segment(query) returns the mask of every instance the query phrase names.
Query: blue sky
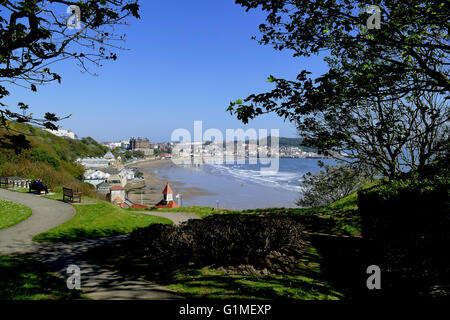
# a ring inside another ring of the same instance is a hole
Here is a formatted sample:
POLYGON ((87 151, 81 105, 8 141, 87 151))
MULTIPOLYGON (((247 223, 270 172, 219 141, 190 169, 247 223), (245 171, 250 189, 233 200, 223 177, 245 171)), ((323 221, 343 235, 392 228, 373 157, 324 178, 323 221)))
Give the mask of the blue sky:
POLYGON ((64 62, 56 68, 62 74, 62 82, 39 87, 37 94, 21 88, 9 88, 12 95, 5 100, 12 109, 20 101, 29 104, 34 115, 41 115, 48 110, 62 116, 72 113, 72 117, 60 123, 64 129, 71 129, 80 136, 91 136, 100 141, 110 141, 124 139, 134 136, 148 137, 152 141, 169 141, 172 131, 178 128, 185 128, 192 132, 194 120, 203 120, 203 129, 216 128, 225 133, 225 129, 247 128, 280 129, 280 136, 296 137, 295 127, 274 115, 266 115, 252 121, 246 126, 226 112, 229 102, 252 94, 270 90, 273 86, 265 81, 269 75, 293 79, 305 67, 317 75, 326 71, 326 66, 319 57, 303 58, 293 58, 289 52, 279 52, 268 46, 262 46, 250 37, 259 34, 258 25, 264 22, 264 15, 257 11, 246 12, 232 0, 205 0, 183 1, 146 0, 141 2, 141 20, 131 20, 131 26, 124 28, 128 38, 124 46, 130 50, 118 52, 118 61, 104 63, 103 67, 91 70, 98 73, 98 77, 82 74, 73 62, 64 62))

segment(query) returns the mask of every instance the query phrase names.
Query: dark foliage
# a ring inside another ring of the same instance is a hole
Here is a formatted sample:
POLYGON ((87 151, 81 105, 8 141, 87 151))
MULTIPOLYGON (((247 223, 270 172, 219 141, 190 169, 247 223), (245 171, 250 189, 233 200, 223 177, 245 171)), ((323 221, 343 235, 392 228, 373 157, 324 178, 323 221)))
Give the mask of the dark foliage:
POLYGON ((388 285, 397 290, 402 287, 410 288, 416 294, 430 295, 449 294, 450 284, 448 280, 450 276, 450 196, 450 170, 442 163, 429 167, 427 171, 420 176, 416 173, 404 175, 403 179, 395 181, 360 192, 358 197, 360 214, 362 218, 362 231, 363 237, 372 241, 375 249, 373 258, 389 271, 388 276, 392 278, 388 285))
POLYGON ((133 232, 127 245, 132 256, 141 256, 143 261, 149 263, 149 271, 165 269, 170 270, 179 266, 202 267, 206 266, 219 267, 250 265, 255 269, 264 269, 274 273, 292 272, 295 268, 297 259, 304 253, 309 244, 302 232, 303 228, 300 224, 286 218, 263 217, 243 215, 223 215, 207 217, 201 220, 192 220, 178 227, 163 225, 154 225, 133 232))

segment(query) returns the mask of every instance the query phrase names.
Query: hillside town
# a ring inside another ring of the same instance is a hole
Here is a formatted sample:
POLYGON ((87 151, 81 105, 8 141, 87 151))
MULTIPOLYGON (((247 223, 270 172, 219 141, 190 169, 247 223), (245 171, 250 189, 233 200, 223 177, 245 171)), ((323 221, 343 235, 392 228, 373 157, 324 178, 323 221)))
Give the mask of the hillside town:
POLYGON ((142 188, 145 186, 145 181, 138 173, 136 168, 129 167, 135 162, 141 160, 150 160, 165 159, 171 157, 169 152, 171 144, 167 143, 150 143, 148 138, 133 138, 129 140, 125 140, 118 142, 106 142, 102 144, 110 149, 103 157, 90 157, 77 159, 78 163, 85 168, 84 181, 96 187, 98 193, 103 195, 111 202, 119 206, 126 208, 134 208, 139 206, 131 202, 127 197, 127 190, 131 189, 142 188))
MULTIPOLYGON (((102 157, 90 157, 77 159, 78 163, 85 168, 84 181, 94 186, 100 194, 104 195, 110 202, 122 207, 135 207, 139 206, 128 199, 127 190, 145 188, 145 182, 138 170, 132 167, 133 163, 140 161, 157 160, 174 158, 189 161, 193 158, 200 157, 205 164, 211 160, 224 159, 243 159, 268 157, 291 158, 320 158, 324 157, 308 148, 297 146, 281 146, 276 148, 247 142, 238 142, 223 144, 208 142, 173 143, 169 142, 159 143, 150 142, 149 138, 132 137, 127 140, 102 142, 101 144, 110 150, 102 157)), ((76 135, 70 130, 48 131, 60 137, 72 138, 76 135)))
POLYGON ((174 146, 172 156, 176 158, 201 157, 206 159, 211 158, 217 159, 220 158, 229 158, 229 157, 237 159, 248 158, 263 158, 267 157, 282 158, 321 158, 325 156, 306 148, 299 146, 278 146, 274 148, 270 146, 259 145, 255 143, 236 142, 234 143, 227 143, 224 148, 221 144, 206 142, 192 142, 188 143, 179 143, 174 146))

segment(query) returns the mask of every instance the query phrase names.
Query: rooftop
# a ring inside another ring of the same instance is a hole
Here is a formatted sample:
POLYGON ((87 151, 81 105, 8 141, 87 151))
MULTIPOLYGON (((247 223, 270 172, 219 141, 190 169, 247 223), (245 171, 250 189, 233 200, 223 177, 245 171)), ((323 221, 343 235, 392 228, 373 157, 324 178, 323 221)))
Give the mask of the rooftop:
POLYGON ((162 193, 165 194, 173 194, 173 192, 169 184, 167 183, 166 187, 165 188, 162 193))

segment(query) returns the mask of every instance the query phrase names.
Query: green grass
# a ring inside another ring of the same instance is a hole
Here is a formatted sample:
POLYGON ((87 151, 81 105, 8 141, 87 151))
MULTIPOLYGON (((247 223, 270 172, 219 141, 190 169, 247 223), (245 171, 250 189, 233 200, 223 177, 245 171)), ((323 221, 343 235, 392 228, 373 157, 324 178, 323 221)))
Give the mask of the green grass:
MULTIPOLYGON (((272 208, 248 210, 242 211, 243 214, 273 214, 293 216, 302 222, 308 231, 319 232, 338 235, 361 236, 361 218, 358 209, 358 196, 356 191, 349 195, 330 204, 313 208, 272 208)), ((377 180, 366 185, 360 189, 366 189, 371 187, 378 183, 377 180)))
POLYGON ((337 300, 343 298, 343 294, 337 291, 322 278, 320 267, 320 257, 313 248, 310 248, 310 253, 304 256, 298 263, 298 269, 296 273, 291 274, 259 276, 238 274, 230 274, 217 270, 205 268, 194 270, 190 269, 178 271, 171 282, 167 287, 190 298, 225 299, 290 299, 313 300, 337 300))
POLYGON ((220 270, 207 268, 195 269, 190 268, 180 269, 174 271, 166 270, 149 274, 146 265, 140 257, 129 256, 127 247, 120 242, 94 249, 82 256, 92 263, 97 264, 115 271, 131 275, 161 284, 189 298, 224 299, 294 299, 311 300, 333 300, 340 299, 345 296, 325 280, 321 268, 322 258, 312 246, 297 262, 297 271, 292 274, 274 274, 262 276, 238 274, 230 274, 220 270))
POLYGON ((63 300, 86 299, 78 290, 69 290, 64 280, 59 278, 48 270, 45 265, 33 259, 3 256, 0 256, 0 300, 63 300))
POLYGON ((10 188, 7 190, 21 193, 29 193, 29 188, 13 187, 15 188, 10 188))
POLYGON ((0 229, 4 229, 10 227, 19 223, 29 218, 32 214, 32 210, 29 208, 20 204, 1 199, 0 200, 0 229))
MULTIPOLYGON (((142 228, 154 223, 169 224, 173 222, 164 218, 130 212, 115 205, 101 200, 89 198, 82 198, 94 204, 73 205, 76 210, 76 214, 73 218, 59 226, 38 235, 34 237, 33 241, 46 242, 53 241, 57 242, 60 241, 64 242, 77 241, 112 236, 129 233, 138 228, 142 228)), ((62 199, 62 194, 54 194, 46 197, 52 199, 62 199)))
POLYGON ((337 300, 343 297, 340 293, 334 290, 326 283, 307 276, 297 275, 280 275, 259 277, 237 274, 228 274, 217 270, 207 269, 201 269, 199 270, 185 270, 182 272, 178 272, 172 284, 167 285, 168 288, 191 298, 222 299, 249 299, 253 300, 260 299, 289 299, 312 300, 337 300))
MULTIPOLYGON (((194 206, 190 207, 184 207, 169 209, 155 209, 155 211, 162 212, 184 212, 193 213, 197 215, 201 218, 204 218, 212 215, 219 214, 239 214, 242 212, 240 211, 235 211, 222 209, 218 209, 218 210, 212 207, 207 207, 194 206)), ((145 209, 141 209, 138 211, 146 211, 145 209)))
POLYGON ((291 216, 297 219, 303 223, 308 231, 326 233, 338 235, 360 236, 361 232, 361 219, 358 211, 357 196, 357 192, 350 194, 350 195, 330 204, 324 206, 313 208, 270 208, 264 209, 246 210, 241 213, 246 214, 277 215, 291 216))

